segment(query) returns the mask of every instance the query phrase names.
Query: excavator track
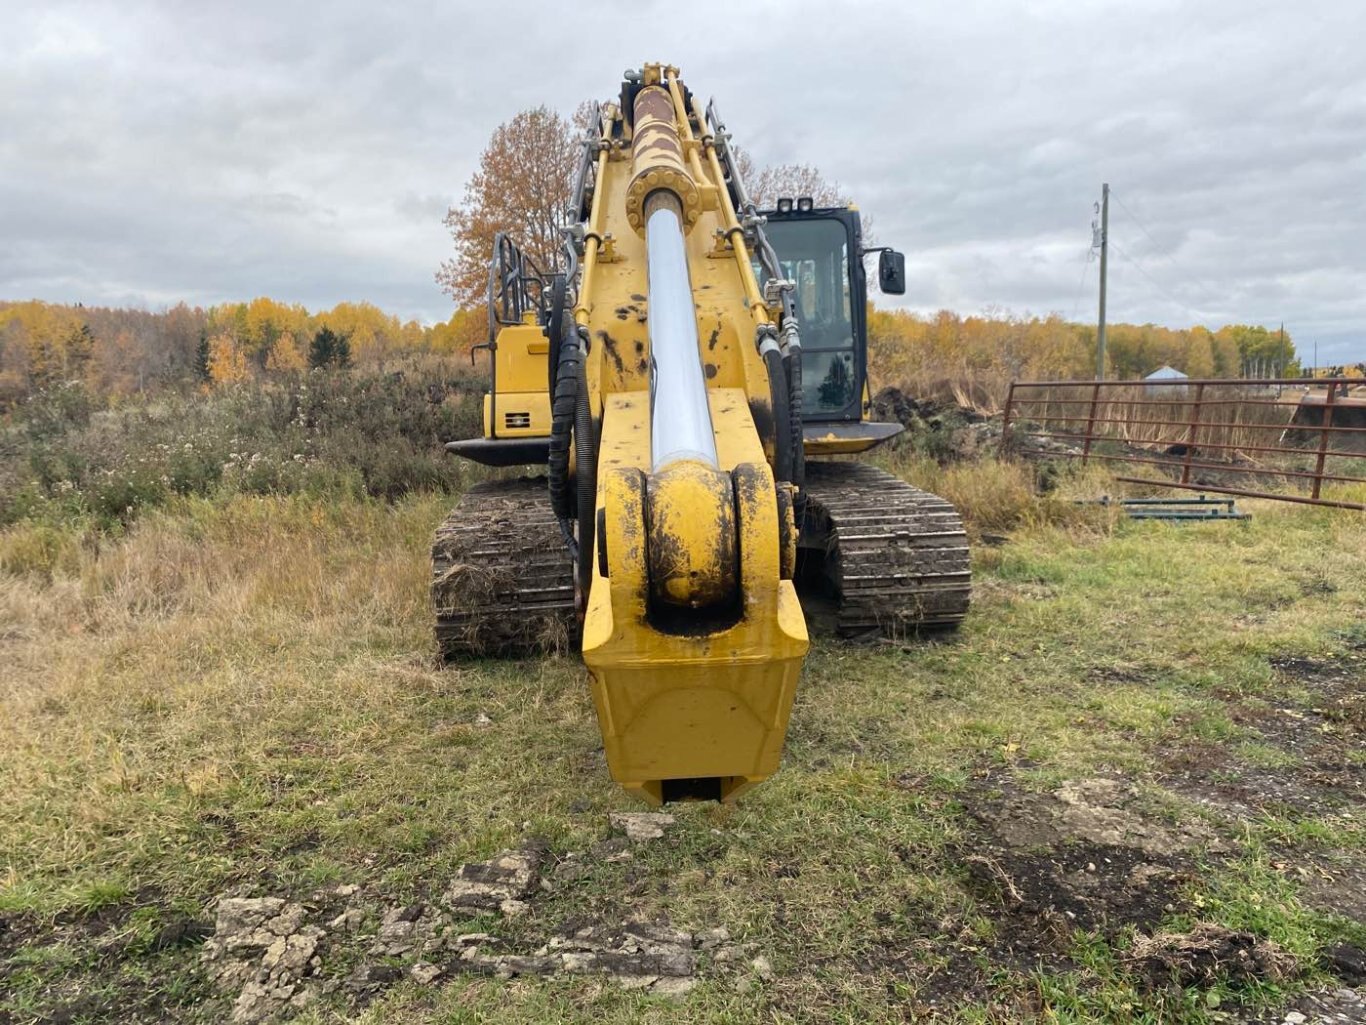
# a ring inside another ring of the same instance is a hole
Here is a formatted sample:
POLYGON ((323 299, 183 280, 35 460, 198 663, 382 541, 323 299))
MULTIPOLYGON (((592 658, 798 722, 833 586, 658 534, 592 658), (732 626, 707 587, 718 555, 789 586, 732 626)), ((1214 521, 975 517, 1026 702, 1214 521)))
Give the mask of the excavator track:
POLYGON ((859 462, 825 462, 806 464, 805 504, 799 550, 798 583, 807 617, 845 637, 880 635, 894 637, 954 629, 963 620, 971 600, 969 547, 959 514, 947 500, 918 489, 877 468, 859 462))
POLYGON ((469 489, 435 533, 432 551, 432 598, 436 614, 436 637, 443 657, 516 655, 567 650, 576 643, 579 626, 575 609, 573 564, 548 499, 545 477, 484 482, 469 489))

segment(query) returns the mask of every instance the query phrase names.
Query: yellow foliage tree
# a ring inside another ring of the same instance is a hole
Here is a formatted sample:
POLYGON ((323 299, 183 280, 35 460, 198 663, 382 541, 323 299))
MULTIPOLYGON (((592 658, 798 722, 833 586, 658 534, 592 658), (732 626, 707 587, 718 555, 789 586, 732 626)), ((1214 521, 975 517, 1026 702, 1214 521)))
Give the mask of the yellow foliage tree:
POLYGON ((352 360, 357 364, 381 363, 396 351, 403 339, 403 330, 400 322, 396 316, 386 314, 370 302, 342 302, 329 311, 319 313, 314 319, 316 328, 327 327, 337 334, 348 338, 352 360))
POLYGON ((210 339, 208 345, 208 368, 210 379, 217 385, 221 387, 243 382, 249 378, 249 372, 246 355, 230 335, 218 334, 210 339))
POLYGON ((277 373, 299 373, 305 371, 308 366, 307 356, 292 332, 285 332, 279 336, 271 347, 266 362, 266 370, 277 373))
POLYGON ((7 305, 0 317, 0 327, 14 351, 14 362, 24 362, 23 375, 30 386, 41 386, 81 376, 85 363, 89 359, 91 346, 89 333, 82 331, 82 319, 75 308, 35 301, 27 301, 7 305))
POLYGON ((487 332, 487 319, 482 310, 476 311, 457 309, 446 322, 437 323, 427 330, 427 346, 434 352, 450 355, 462 355, 470 351, 471 346, 484 340, 487 332))
POLYGON ((239 335, 237 341, 249 354, 268 354, 282 335, 289 333, 301 335, 307 331, 308 313, 302 306, 295 305, 291 306, 265 297, 259 297, 246 304, 243 316, 245 335, 239 335))

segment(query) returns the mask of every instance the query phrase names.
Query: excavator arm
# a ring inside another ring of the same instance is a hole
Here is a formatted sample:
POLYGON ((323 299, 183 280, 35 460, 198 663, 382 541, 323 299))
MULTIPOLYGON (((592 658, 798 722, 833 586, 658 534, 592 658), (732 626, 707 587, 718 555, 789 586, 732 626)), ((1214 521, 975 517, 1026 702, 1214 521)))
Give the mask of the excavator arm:
POLYGON ((892 632, 957 623, 967 602, 966 546, 953 508, 878 471, 852 464, 818 465, 808 486, 806 456, 864 449, 892 432, 865 421, 863 282, 856 212, 801 208, 807 220, 787 232, 791 260, 774 250, 728 152, 728 141, 713 108, 704 112, 672 66, 649 64, 626 76, 619 101, 602 107, 599 131, 587 141, 575 191, 578 217, 558 272, 542 273, 501 240, 489 281, 493 384, 485 405, 485 437, 447 447, 485 462, 533 460, 543 442, 547 484, 495 482, 473 490, 438 533, 434 557, 438 636, 447 655, 579 644, 587 667, 610 770, 617 782, 653 803, 692 798, 729 800, 776 771, 809 637, 797 579, 806 575, 856 628, 892 632), (810 312, 820 348, 807 358, 822 369, 821 380, 803 380, 802 314, 810 312), (887 512, 839 504, 850 492, 875 505, 880 487, 887 512), (875 565, 856 580, 842 568, 865 566, 875 565), (818 419, 803 423, 807 399, 818 419))

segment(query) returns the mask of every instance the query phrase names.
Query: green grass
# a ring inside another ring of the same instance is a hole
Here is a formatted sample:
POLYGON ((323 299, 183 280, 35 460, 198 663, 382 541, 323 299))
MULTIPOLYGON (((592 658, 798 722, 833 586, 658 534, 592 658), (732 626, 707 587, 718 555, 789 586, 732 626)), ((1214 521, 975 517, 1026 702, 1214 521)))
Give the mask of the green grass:
MULTIPOLYGON (((464 975, 433 991, 401 983, 364 1011, 328 1003, 302 1020, 375 1022, 898 1021, 930 980, 975 971, 982 985, 942 1013, 959 1022, 1208 1022, 1213 1001, 1273 1001, 1319 978, 1314 952, 1335 937, 1363 941, 1358 926, 1304 903, 1295 874, 1280 867, 1325 850, 1362 857, 1361 819, 1287 812, 1240 819, 1208 810, 1159 784, 1179 751, 1216 752, 1235 776, 1245 767, 1293 774, 1302 759, 1244 717, 1246 707, 1301 699, 1305 684, 1275 674, 1270 656, 1327 657, 1361 641, 1366 612, 1366 525, 1359 515, 1256 504, 1251 523, 1129 524, 1074 509, 1067 493, 974 525, 1013 532, 1008 544, 976 548, 977 600, 959 639, 947 643, 852 648, 821 639, 807 660, 781 773, 733 806, 685 805, 666 840, 635 848, 630 862, 596 862, 572 884, 537 897, 527 920, 483 924, 531 939, 578 915, 605 922, 664 916, 681 928, 724 927, 772 960, 774 979, 739 991, 728 974, 702 969, 700 986, 678 1002, 621 990, 591 977, 500 980, 464 975), (980 792, 1002 780, 1033 793, 1102 774, 1137 780, 1153 791, 1165 820, 1210 816, 1226 839, 1222 851, 1202 851, 1198 883, 1170 924, 1203 918, 1254 931, 1298 955, 1305 971, 1287 986, 1257 991, 1153 991, 1124 966, 1124 930, 1084 934, 1041 962, 1001 954, 1017 923, 970 885, 967 857, 981 843, 980 792), (1314 586, 1330 559, 1335 590, 1314 586)), ((636 807, 608 778, 582 666, 572 658, 437 665, 432 653, 426 599, 427 539, 452 499, 414 495, 398 501, 242 496, 172 499, 113 541, 47 525, 41 538, 0 539, 39 552, 0 577, 0 656, 8 667, 0 713, 0 913, 25 931, 0 970, 0 1018, 39 1019, 80 992, 144 982, 179 1018, 220 1021, 228 1003, 206 1002, 193 945, 159 951, 153 939, 172 910, 205 916, 223 891, 302 896, 323 885, 357 882, 397 903, 436 895, 461 864, 540 836, 555 855, 587 851, 608 835, 607 813, 636 807), (129 934, 115 958, 96 956, 95 922, 129 934)), ((1001 488, 1016 496, 1014 470, 989 466, 977 481, 965 470, 949 483, 984 508, 1001 488)))

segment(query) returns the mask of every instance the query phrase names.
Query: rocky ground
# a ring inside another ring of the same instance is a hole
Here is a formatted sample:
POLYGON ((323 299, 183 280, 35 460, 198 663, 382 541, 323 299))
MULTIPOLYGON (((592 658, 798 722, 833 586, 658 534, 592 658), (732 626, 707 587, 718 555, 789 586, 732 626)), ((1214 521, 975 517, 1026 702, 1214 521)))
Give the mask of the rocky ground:
MULTIPOLYGON (((599 976, 609 984, 664 996, 682 996, 694 987, 698 971, 732 976, 740 986, 772 978, 771 964, 750 945, 736 944, 723 926, 692 933, 663 920, 584 925, 534 938, 500 936, 498 922, 524 915, 538 896, 575 877, 586 855, 573 852, 551 860, 543 844, 502 852, 488 862, 464 865, 437 902, 397 905, 352 883, 313 893, 303 900, 225 895, 217 903, 214 927, 200 954, 208 978, 232 1000, 232 1021, 254 1023, 285 1017, 323 997, 337 996, 358 1007, 405 977, 423 986, 438 986, 453 977, 471 973, 505 978, 562 973, 599 976), (464 932, 461 925, 481 914, 490 920, 489 931, 464 932)), ((612 824, 631 844, 660 839, 675 818, 661 812, 612 813, 612 824)), ((620 858, 629 849, 610 840, 595 855, 620 858)))
MULTIPOLYGON (((1248 1025, 1366 1022, 1366 951, 1345 943, 1322 952, 1322 965, 1306 966, 1271 940, 1197 919, 1180 932, 1160 924, 1194 910, 1185 897, 1203 859, 1232 853, 1218 815, 1172 817, 1167 799, 1177 793, 1106 777, 1074 781, 1045 794, 1020 787, 1013 772, 982 772, 961 800, 972 823, 959 849, 969 892, 995 915, 994 940, 985 947, 976 932, 939 941, 939 967, 925 973, 907 950, 906 971, 918 974, 918 1005, 926 1015, 973 997, 991 999, 993 974, 1004 965, 1027 971, 1042 965, 1067 966, 1076 930, 1102 936, 1132 936, 1123 968, 1153 987, 1253 986, 1286 982, 1309 967, 1328 972, 1338 982, 1309 990, 1276 1014, 1215 1013, 1215 1020, 1248 1025)), ((685 996, 701 979, 724 980, 741 991, 773 980, 772 962, 755 944, 736 941, 724 926, 690 931, 661 918, 584 924, 574 921, 542 934, 514 928, 541 898, 576 880, 594 860, 630 862, 633 848, 665 839, 675 816, 653 812, 612 813, 612 835, 591 851, 554 855, 540 842, 502 852, 488 862, 467 864, 431 903, 401 904, 358 884, 337 886, 301 897, 224 895, 217 903, 213 926, 200 955, 206 975, 229 1002, 234 1023, 283 1020, 324 998, 358 1008, 405 979, 424 987, 441 987, 463 976, 595 976, 608 985, 670 997, 685 996)), ((1356 910, 1364 896, 1358 868, 1335 876, 1323 874, 1316 892, 1326 906, 1356 910)), ((1204 797, 1211 810, 1241 814, 1247 794, 1204 797)), ((1199 776, 1187 770, 1171 780, 1183 787, 1199 776)), ((896 961, 896 951, 883 950, 879 970, 896 961)), ((1337 807, 1359 807, 1353 796, 1337 807)), ((1292 796, 1281 790, 1267 800, 1292 796)))
POLYGON ((610 782, 581 662, 565 657, 439 664, 431 653, 425 546, 449 507, 443 495, 392 507, 271 499, 194 506, 84 555, 79 574, 0 580, 0 653, 10 669, 0 709, 0 1025, 250 1021, 419 1025, 434 1021, 613 1025, 673 1021, 761 1025, 843 1022, 1261 1025, 1362 1021, 1366 971, 1366 521, 1327 512, 1258 505, 1251 521, 1179 526, 1076 517, 1072 499, 1093 495, 1103 480, 1063 481, 1049 503, 1019 497, 1020 466, 963 462, 942 469, 979 512, 1018 499, 1026 503, 1010 524, 978 520, 973 613, 953 640, 852 646, 817 639, 806 663, 779 774, 732 806, 692 804, 646 813, 610 782))

